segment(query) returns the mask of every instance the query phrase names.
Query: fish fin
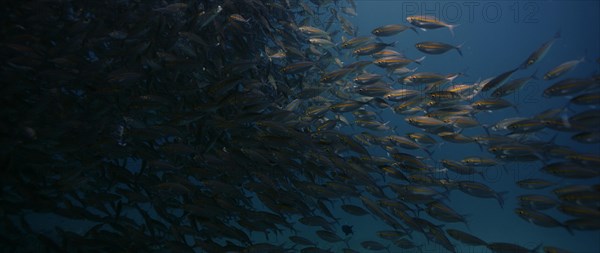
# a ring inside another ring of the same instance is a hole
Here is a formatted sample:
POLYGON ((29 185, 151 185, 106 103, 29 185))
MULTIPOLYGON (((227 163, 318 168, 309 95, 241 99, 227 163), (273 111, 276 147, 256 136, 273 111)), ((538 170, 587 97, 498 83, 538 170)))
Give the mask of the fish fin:
POLYGON ((410 27, 411 31, 412 30, 417 34, 419 34, 418 30, 414 27, 410 27))

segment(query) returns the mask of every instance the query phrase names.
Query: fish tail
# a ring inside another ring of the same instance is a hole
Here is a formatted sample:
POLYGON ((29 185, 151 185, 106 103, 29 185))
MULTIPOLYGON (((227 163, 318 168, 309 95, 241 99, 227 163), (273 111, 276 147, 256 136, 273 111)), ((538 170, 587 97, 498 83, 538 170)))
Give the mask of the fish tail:
POLYGON ((505 195, 509 192, 500 192, 496 194, 496 197, 502 209, 504 206, 504 195, 505 195))
POLYGON ((456 36, 455 35, 454 32, 454 28, 458 27, 460 24, 454 24, 452 25, 447 25, 448 28, 451 33, 452 37, 456 36))
MULTIPOLYGON (((425 58, 427 57, 423 56, 413 61, 416 62, 414 63, 421 65, 421 63, 424 59, 425 61, 425 58)), ((416 71, 416 68, 415 69, 416 71)))
POLYGON ((463 43, 455 47, 455 48, 461 57, 462 56, 463 56, 462 50, 461 49, 464 44, 464 41, 463 43))
POLYGON ((457 47, 455 48, 461 57, 462 55, 463 57, 463 54, 460 48, 461 47, 457 47))
POLYGON ((415 33, 419 34, 418 30, 414 27, 410 27, 410 29, 414 31, 415 33))
POLYGON ((568 231, 570 235, 574 236, 574 233, 570 226, 569 226, 565 224, 563 224, 563 227, 568 231))

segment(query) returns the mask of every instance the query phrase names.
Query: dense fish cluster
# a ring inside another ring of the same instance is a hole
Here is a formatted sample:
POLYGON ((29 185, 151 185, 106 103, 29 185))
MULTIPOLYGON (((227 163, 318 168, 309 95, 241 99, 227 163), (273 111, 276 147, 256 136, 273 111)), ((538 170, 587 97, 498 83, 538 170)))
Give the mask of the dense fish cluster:
POLYGON ((455 211, 450 193, 462 192, 474 201, 497 201, 499 209, 517 201, 514 216, 548 229, 563 229, 571 234, 600 230, 600 184, 589 180, 600 177, 600 75, 572 77, 566 74, 581 64, 595 64, 592 59, 574 59, 526 76, 522 72, 536 67, 557 40, 563 40, 559 32, 543 41, 511 69, 501 70, 494 77, 472 77, 468 73, 422 72, 417 69, 439 53, 463 57, 463 47, 440 41, 408 41, 396 39, 406 33, 447 32, 449 39, 460 26, 429 16, 411 16, 394 24, 385 24, 361 35, 350 19, 358 14, 354 0, 295 0, 133 1, 14 1, 3 4, 0 43, 1 115, 1 202, 0 243, 4 252, 420 252, 426 242, 438 245, 435 252, 457 252, 457 244, 495 252, 569 252, 546 241, 534 248, 481 235, 469 230, 469 216, 455 211), (494 166, 507 173, 513 163, 524 163, 543 175, 514 182, 523 190, 509 199, 503 189, 495 189, 486 182, 486 170, 494 166), (510 97, 533 81, 544 83, 539 98, 569 97, 568 103, 531 115, 523 115, 510 97), (352 221, 340 221, 338 210, 354 217, 373 217, 387 225, 372 232, 369 239, 356 241, 352 221), (455 160, 438 155, 444 149, 454 145, 474 145, 483 152, 455 160), (557 137, 567 136, 590 149, 586 153, 559 142, 557 137), (514 111, 514 117, 489 122, 484 115, 501 111, 514 111), (401 51, 412 46, 424 54, 410 58, 401 51), (553 208, 570 217, 562 220, 546 213, 553 208))

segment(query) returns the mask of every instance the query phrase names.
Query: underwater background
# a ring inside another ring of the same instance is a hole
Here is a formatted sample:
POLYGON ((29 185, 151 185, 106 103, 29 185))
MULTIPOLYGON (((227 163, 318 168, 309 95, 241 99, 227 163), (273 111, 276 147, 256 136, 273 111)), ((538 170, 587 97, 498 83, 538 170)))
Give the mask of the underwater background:
POLYGON ((600 52, 600 1, 412 1, 320 0, 143 1, 34 1, 7 4, 2 12, 1 64, 1 147, 0 252, 510 252, 600 252, 600 52), (520 78, 529 78, 526 83, 500 96, 507 105, 497 109, 480 107, 476 103, 496 96, 491 92, 520 78), (427 53, 414 46, 420 42, 442 42, 450 46, 445 52, 427 53), (385 49, 395 50, 388 60, 406 61, 397 66, 380 66, 374 54, 385 49), (532 178, 549 184, 538 189, 527 189, 516 182, 532 178), (374 28, 401 23, 389 36, 374 34, 374 28), (550 204, 518 200, 524 195, 550 197, 550 204), (414 90, 416 95, 395 100, 389 95, 400 89, 414 90), (492 165, 480 166, 463 161, 468 157, 490 158, 492 165), (379 75, 371 84, 361 84, 356 78, 365 72, 379 75), (547 52, 529 65, 526 60, 546 45, 547 52), (420 132, 434 139, 434 144, 407 134, 420 132), (484 241, 452 234, 454 228, 484 241), (461 125, 456 116, 476 122, 474 126, 461 125), (375 53, 361 54, 368 46, 381 46, 375 53), (416 81, 419 73, 426 74, 435 81, 416 81), (482 183, 487 189, 470 188, 470 182, 482 183), (433 120, 421 126, 407 119, 433 120), (355 45, 343 44, 360 37, 366 40, 355 45), (563 65, 556 77, 544 77, 563 65), (460 168, 453 168, 443 161, 456 161, 460 168), (408 20, 412 17, 428 18, 420 23, 408 20), (495 124, 513 118, 504 128, 495 124), (359 209, 353 212, 341 207, 350 205, 359 209), (392 72, 406 65, 405 74, 392 72), (495 143, 486 142, 485 137, 498 138, 495 143), (481 88, 496 80, 496 87, 481 88), (567 193, 554 191, 569 186, 567 193), (565 79, 568 85, 554 86, 565 79), (582 95, 586 101, 572 101, 582 95))

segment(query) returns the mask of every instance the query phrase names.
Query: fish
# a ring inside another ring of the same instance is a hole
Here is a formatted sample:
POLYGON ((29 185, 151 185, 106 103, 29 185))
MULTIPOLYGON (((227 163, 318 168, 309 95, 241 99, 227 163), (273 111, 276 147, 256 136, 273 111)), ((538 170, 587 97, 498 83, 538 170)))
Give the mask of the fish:
POLYGON ((330 106, 329 107, 330 110, 334 112, 348 112, 353 111, 358 109, 367 103, 367 102, 358 101, 354 100, 348 100, 338 103, 334 104, 330 106))
POLYGON ((533 73, 531 76, 517 79, 511 81, 497 88, 492 92, 491 96, 494 97, 502 97, 513 93, 519 90, 527 84, 530 80, 535 79, 536 79, 535 74, 537 73, 533 73))
POLYGON ((298 27, 298 30, 306 35, 311 36, 316 36, 326 38, 326 39, 330 37, 328 32, 324 31, 321 29, 316 27, 308 26, 302 26, 298 27))
POLYGON ((309 42, 314 45, 318 46, 322 48, 331 48, 336 46, 334 43, 327 39, 321 38, 309 38, 309 42))
POLYGON ((509 107, 513 107, 517 111, 519 110, 512 104, 506 100, 499 98, 484 98, 471 103, 471 105, 474 109, 484 111, 490 111, 502 109, 509 107))
MULTIPOLYGON (((488 251, 533 251, 514 244, 484 242, 495 239, 474 228, 468 234, 450 227, 459 222, 467 226, 491 213, 466 206, 473 218, 457 208, 461 197, 478 206, 488 197, 504 203, 503 190, 508 188, 518 211, 506 217, 527 220, 537 226, 577 231, 574 241, 599 230, 600 186, 597 182, 600 157, 597 152, 600 113, 597 99, 600 77, 598 73, 567 76, 575 67, 599 67, 594 63, 582 62, 554 71, 554 81, 537 80, 528 74, 512 79, 516 72, 492 54, 471 55, 469 61, 426 62, 423 55, 447 53, 455 49, 460 56, 465 48, 442 38, 417 39, 408 33, 395 43, 390 39, 407 30, 448 28, 452 34, 456 26, 428 16, 410 16, 409 22, 386 25, 369 16, 372 27, 363 27, 355 16, 363 9, 352 0, 268 1, 233 1, 101 1, 85 4, 68 1, 14 1, 7 5, 0 53, 5 59, 0 71, 4 81, 0 95, 5 120, 0 122, 2 148, 2 234, 4 251, 112 251, 125 245, 131 252, 286 252, 321 253, 370 251, 391 252, 428 250, 458 252, 474 246, 486 246, 488 251), (501 167, 520 177, 510 182, 486 183, 488 174, 501 167), (499 76, 478 79, 481 73, 459 74, 452 68, 476 69, 473 64, 499 76), (63 218, 46 220, 39 226, 38 215, 63 218), (494 111, 509 107, 526 109, 494 111), (524 91, 527 99, 518 99, 524 91)), ((533 52, 518 69, 532 68, 557 41, 558 35, 533 52)), ((495 45, 475 44, 471 47, 494 51, 495 45)), ((549 65, 560 64, 555 57, 542 59, 549 65)), ((518 41, 530 40, 533 34, 519 34, 518 41)), ((486 40, 501 41, 515 36, 491 37, 486 40)), ((583 250, 592 247, 589 242, 581 241, 583 250)), ((574 36, 563 40, 568 47, 574 36)))
POLYGON ((516 244, 500 242, 494 242, 486 244, 486 247, 495 253, 533 253, 538 252, 538 249, 541 248, 542 244, 540 244, 534 248, 532 249, 528 249, 516 244))
POLYGON ((517 181, 516 184, 520 187, 526 189, 534 189, 538 190, 539 189, 543 189, 547 188, 551 186, 555 186, 557 183, 545 180, 543 179, 531 178, 529 179, 525 179, 517 181))
POLYGON ((409 29, 413 30, 416 33, 418 33, 416 29, 413 27, 408 26, 400 24, 388 24, 390 25, 386 25, 378 27, 372 30, 371 33, 376 36, 381 37, 385 37, 392 36, 409 29))
POLYGON ((322 75, 319 81, 322 83, 331 83, 339 80, 346 77, 346 76, 352 72, 353 72, 353 69, 347 68, 341 68, 336 70, 326 73, 322 75))
POLYGON ((373 251, 378 251, 385 250, 389 248, 389 246, 387 247, 378 242, 374 241, 364 241, 359 244, 365 249, 373 251))
POLYGON ((388 69, 395 69, 400 68, 406 66, 411 63, 421 64, 421 63, 425 58, 426 57, 422 57, 416 60, 404 58, 400 56, 388 56, 386 57, 378 58, 373 61, 373 64, 380 67, 388 69))
POLYGON ((518 66, 517 68, 510 70, 500 74, 501 75, 496 76, 489 81, 485 83, 481 89, 484 92, 492 89, 498 86, 503 84, 507 79, 511 77, 513 73, 520 69, 518 66))
POLYGON ((351 49, 363 46, 372 42, 375 40, 374 37, 368 36, 359 36, 342 42, 340 46, 343 49, 351 49))
POLYGON ((349 204, 346 204, 341 206, 342 210, 343 210, 348 213, 357 216, 363 216, 369 214, 369 212, 358 206, 349 204))
POLYGON ((540 169, 542 171, 558 177, 567 178, 578 178, 583 179, 588 178, 592 178, 600 176, 600 171, 595 169, 586 167, 576 163, 568 162, 559 162, 546 165, 540 169))
POLYGON ((578 93, 587 89, 593 86, 593 81, 588 79, 568 78, 555 83, 543 90, 543 96, 547 97, 562 96, 570 95, 578 93))
POLYGON ((375 83, 383 78, 383 76, 378 74, 366 73, 364 73, 357 76, 353 79, 354 82, 360 85, 366 85, 375 83))
POLYGON ((461 75, 459 74, 455 74, 443 75, 435 73, 425 72, 421 72, 423 73, 418 73, 410 75, 402 79, 402 83, 409 85, 413 85, 428 84, 442 81, 447 82, 451 82, 455 79, 461 75))
POLYGON ((314 63, 309 61, 299 61, 301 62, 296 62, 288 65, 282 68, 281 71, 282 72, 286 74, 295 74, 299 73, 304 72, 310 69, 314 66, 314 63))
POLYGON ((600 92, 589 92, 591 93, 587 93, 579 95, 574 97, 569 100, 569 104, 572 104, 586 106, 600 106, 600 92))
POLYGON ((458 52, 460 56, 464 56, 461 50, 463 44, 456 46, 440 42, 433 42, 427 41, 425 42, 420 42, 414 45, 420 51, 424 53, 431 54, 441 54, 445 53, 450 50, 454 49, 458 52))
POLYGON ((536 225, 544 227, 563 227, 573 236, 573 231, 566 225, 561 223, 555 219, 547 215, 540 212, 535 211, 522 208, 516 208, 515 213, 525 220, 536 225))
POLYGON ((496 199, 501 207, 503 208, 504 204, 504 200, 503 196, 507 192, 502 192, 498 193, 493 190, 486 185, 478 182, 470 181, 459 181, 458 184, 460 190, 465 193, 475 197, 486 198, 492 198, 496 199))
POLYGON ((453 238, 454 239, 468 245, 477 246, 487 246, 487 243, 481 239, 466 232, 460 230, 454 229, 446 229, 447 234, 453 238))
POLYGON ((378 52, 381 51, 387 47, 393 47, 396 43, 397 42, 388 43, 378 42, 374 42, 355 48, 357 49, 353 50, 353 54, 359 56, 366 55, 370 55, 378 52))
POLYGON ((354 226, 344 225, 342 226, 342 230, 347 237, 350 234, 354 234, 352 228, 354 226))
POLYGON ((434 201, 426 204, 426 212, 432 217, 438 220, 446 222, 459 222, 463 223, 467 225, 466 218, 462 215, 459 214, 454 210, 448 206, 439 201, 434 201))
POLYGON ((596 219, 600 217, 600 210, 589 207, 577 205, 565 204, 559 205, 556 209, 563 213, 571 216, 585 218, 596 219))
POLYGON ((241 14, 235 13, 236 14, 232 14, 227 18, 231 21, 234 21, 244 23, 249 23, 250 21, 250 19, 248 19, 244 18, 241 14))
POLYGON ((483 177, 485 177, 484 176, 483 172, 475 170, 475 169, 467 165, 460 162, 450 160, 446 159, 442 159, 441 161, 443 166, 453 172, 463 175, 469 175, 478 174, 483 177))
POLYGON ((555 41, 561 37, 561 32, 557 31, 552 39, 551 39, 543 44, 537 49, 529 55, 527 59, 525 60, 521 66, 521 69, 525 69, 529 67, 544 58, 544 57, 555 42, 555 41))
POLYGON ((556 206, 557 206, 558 202, 556 200, 546 196, 542 195, 522 195, 518 197, 520 206, 526 209, 535 210, 544 210, 552 208, 556 206))
POLYGON ((573 69, 579 64, 584 61, 585 61, 585 57, 582 57, 578 59, 565 62, 555 67, 544 74, 543 79, 546 80, 551 80, 557 78, 561 76, 567 72, 573 69))
POLYGON ((408 116, 410 117, 405 117, 405 121, 410 124, 417 127, 426 129, 435 128, 439 128, 447 125, 447 123, 441 120, 425 116, 408 116))
POLYGON ((552 246, 544 246, 542 249, 544 253, 569 253, 572 252, 561 248, 560 248, 552 246))
POLYGON ((437 17, 424 15, 417 15, 413 16, 409 16, 405 19, 411 24, 422 29, 429 29, 448 28, 454 38, 454 29, 458 26, 460 25, 456 24, 448 24, 438 19, 437 17))
POLYGON ((294 243, 300 245, 302 245, 315 246, 316 244, 308 239, 304 237, 298 236, 289 236, 288 238, 294 243))
POLYGON ((400 57, 404 57, 404 54, 391 49, 384 49, 380 51, 371 55, 371 57, 375 58, 375 59, 394 56, 400 57))

